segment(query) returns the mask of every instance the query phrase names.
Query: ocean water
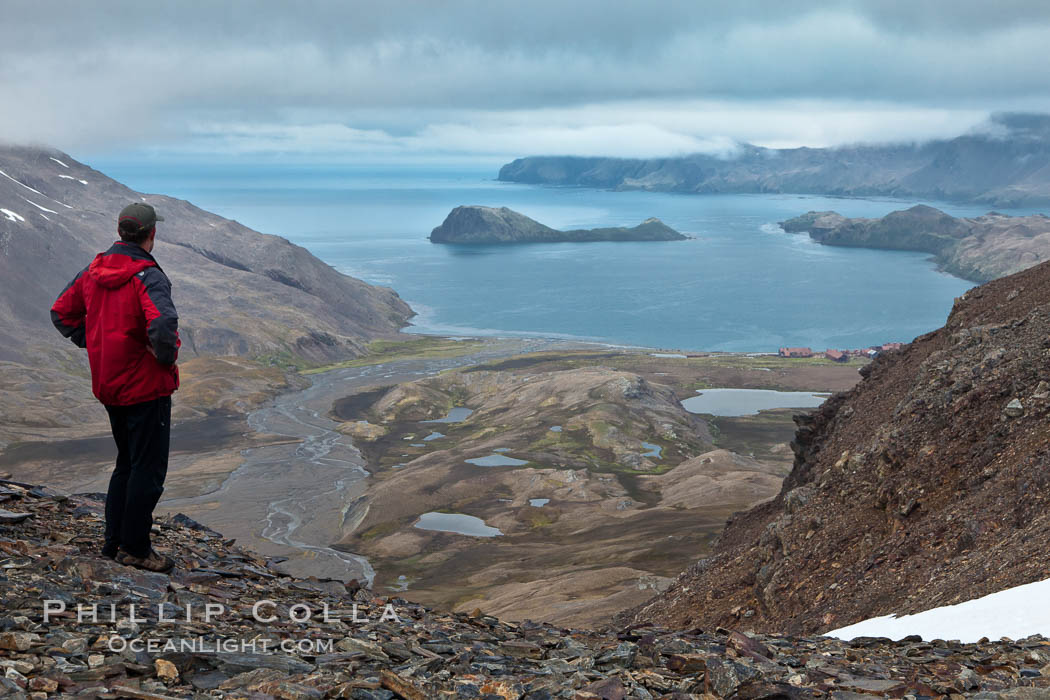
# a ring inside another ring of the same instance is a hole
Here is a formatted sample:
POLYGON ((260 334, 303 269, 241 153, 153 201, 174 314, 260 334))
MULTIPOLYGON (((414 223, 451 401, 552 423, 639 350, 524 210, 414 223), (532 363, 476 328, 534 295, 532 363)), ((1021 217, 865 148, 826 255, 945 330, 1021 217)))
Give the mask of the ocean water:
MULTIPOLYGON (((94 159, 91 165, 138 190, 173 195, 264 232, 281 235, 305 247, 337 269, 370 282, 393 287, 418 313, 412 331, 443 334, 544 335, 668 349, 774 352, 780 345, 849 348, 910 339, 942 325, 955 299, 973 284, 938 272, 925 254, 826 247, 781 231, 776 222, 812 210, 835 210, 847 216, 877 217, 919 201, 788 195, 682 195, 520 185, 495 181, 495 167, 293 166, 109 161, 94 159), (695 239, 681 242, 448 246, 431 244, 426 238, 454 206, 468 204, 509 207, 559 229, 634 225, 653 215, 695 239)), ((986 208, 924 201, 955 215, 980 215, 986 208)))

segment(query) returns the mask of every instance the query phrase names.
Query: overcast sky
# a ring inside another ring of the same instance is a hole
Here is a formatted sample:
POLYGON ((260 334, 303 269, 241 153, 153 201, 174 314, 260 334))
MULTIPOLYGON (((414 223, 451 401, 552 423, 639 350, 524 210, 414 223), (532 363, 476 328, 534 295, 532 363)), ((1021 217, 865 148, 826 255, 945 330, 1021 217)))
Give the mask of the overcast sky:
POLYGON ((334 159, 508 158, 522 155, 563 153, 654 156, 727 149, 736 140, 774 146, 922 139, 964 133, 994 111, 1050 111, 1050 2, 1009 0, 747 1, 603 0, 308 2, 302 0, 189 2, 3 0, 0 52, 0 135, 10 141, 47 143, 78 154, 147 151, 334 159))

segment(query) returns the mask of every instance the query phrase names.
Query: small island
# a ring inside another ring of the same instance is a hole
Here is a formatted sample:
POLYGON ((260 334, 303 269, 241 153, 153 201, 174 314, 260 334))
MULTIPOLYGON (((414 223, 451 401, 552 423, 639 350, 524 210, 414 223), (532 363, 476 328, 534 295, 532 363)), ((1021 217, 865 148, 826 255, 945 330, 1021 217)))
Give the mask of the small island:
POLYGON ((617 227, 562 231, 548 227, 522 214, 505 207, 496 208, 480 206, 460 206, 453 209, 442 224, 434 229, 428 239, 433 243, 466 244, 494 244, 617 241, 670 241, 685 240, 689 237, 679 233, 656 218, 649 218, 633 228, 617 227))

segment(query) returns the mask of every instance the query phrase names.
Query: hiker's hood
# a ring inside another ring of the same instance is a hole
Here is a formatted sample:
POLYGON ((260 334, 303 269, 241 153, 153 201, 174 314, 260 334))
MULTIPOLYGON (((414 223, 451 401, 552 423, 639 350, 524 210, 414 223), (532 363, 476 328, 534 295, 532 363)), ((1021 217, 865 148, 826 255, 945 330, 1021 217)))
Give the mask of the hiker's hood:
POLYGON ((108 288, 116 288, 122 286, 132 277, 146 268, 156 266, 155 262, 149 254, 137 245, 117 242, 108 251, 98 254, 89 266, 87 273, 102 286, 108 288))

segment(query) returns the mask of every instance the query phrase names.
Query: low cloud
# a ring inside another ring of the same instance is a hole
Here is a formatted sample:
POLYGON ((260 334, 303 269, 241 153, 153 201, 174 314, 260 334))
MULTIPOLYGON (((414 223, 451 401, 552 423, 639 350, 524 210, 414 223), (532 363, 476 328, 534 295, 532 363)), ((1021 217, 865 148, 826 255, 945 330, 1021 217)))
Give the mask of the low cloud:
MULTIPOLYGON (((303 158, 314 160, 353 158, 420 160, 462 156, 504 160, 520 156, 553 154, 639 158, 679 156, 696 152, 730 158, 745 141, 778 148, 830 143, 921 141, 964 133, 983 123, 987 115, 983 110, 908 109, 868 103, 855 105, 807 102, 748 103, 692 102, 622 103, 493 113, 471 112, 444 113, 423 119, 424 127, 403 129, 359 128, 332 122, 306 124, 209 122, 190 124, 185 138, 160 150, 168 154, 303 158)), ((386 120, 375 112, 362 116, 361 122, 383 124, 386 120)))
POLYGON ((517 5, 468 1, 383 3, 283 2, 34 3, 14 0, 5 7, 5 41, 0 48, 1 133, 11 141, 44 141, 71 150, 157 147, 194 150, 213 144, 231 153, 297 152, 510 154, 563 153, 656 156, 696 151, 723 152, 736 140, 781 145, 823 145, 863 140, 919 139, 964 132, 992 111, 1049 107, 1050 6, 1040 2, 741 2, 737 3, 535 2, 517 5))

